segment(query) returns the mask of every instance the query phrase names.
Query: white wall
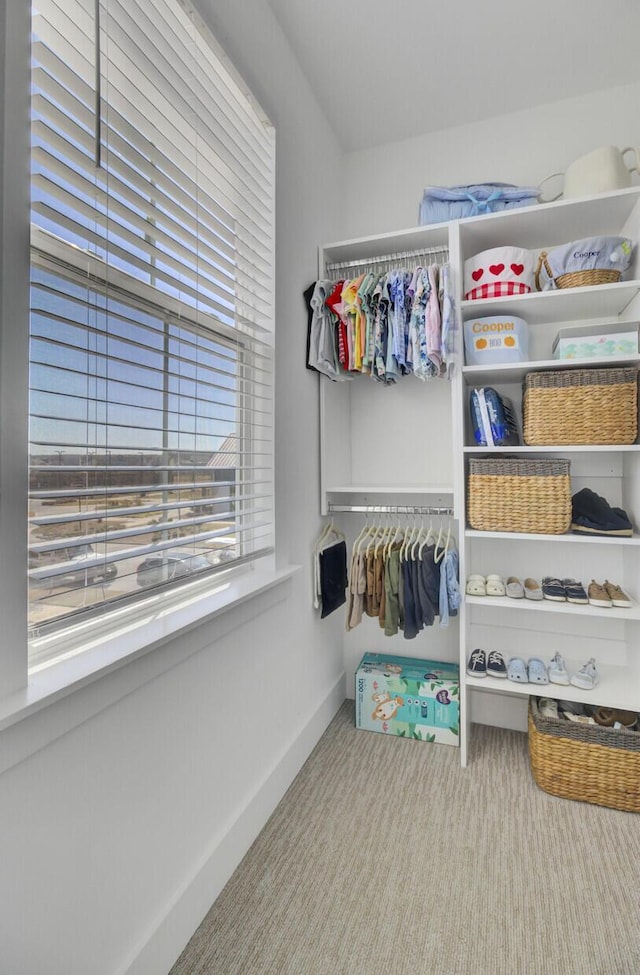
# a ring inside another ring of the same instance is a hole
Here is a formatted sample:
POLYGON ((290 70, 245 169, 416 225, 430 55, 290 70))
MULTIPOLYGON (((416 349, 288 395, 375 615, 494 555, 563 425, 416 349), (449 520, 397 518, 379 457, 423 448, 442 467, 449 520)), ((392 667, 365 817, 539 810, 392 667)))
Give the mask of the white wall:
MULTIPOLYGON (((276 482, 278 559, 304 566, 285 587, 225 617, 224 625, 192 631, 179 645, 162 651, 183 661, 0 775, 0 970, 3 975, 105 975, 166 972, 274 807, 344 697, 342 645, 338 620, 318 621, 311 608, 309 554, 319 526, 317 377, 304 370, 306 317, 301 292, 315 278, 317 243, 340 236, 342 155, 264 0, 219 0, 209 3, 213 28, 277 126, 277 241, 279 268, 277 286, 276 482)), ((29 53, 25 24, 4 35, 8 50, 29 53)), ((7 140, 25 144, 26 118, 13 110, 7 140)), ((0 755, 30 728, 19 727, 0 739, 0 755)), ((22 208, 5 228, 5 240, 27 216, 22 208)), ((10 1, 0 0, 0 24, 10 1)), ((2 320, 5 339, 10 322, 2 320)), ((0 103, 9 96, 3 85, 0 103)))
MULTIPOLYGON (((545 177, 564 170, 576 158, 602 145, 630 146, 640 144, 640 82, 563 101, 385 145, 377 149, 351 153, 346 156, 346 238, 412 227, 418 223, 418 210, 424 187, 430 185, 450 186, 492 180, 537 187, 545 177)), ((561 189, 561 180, 548 185, 561 189)))

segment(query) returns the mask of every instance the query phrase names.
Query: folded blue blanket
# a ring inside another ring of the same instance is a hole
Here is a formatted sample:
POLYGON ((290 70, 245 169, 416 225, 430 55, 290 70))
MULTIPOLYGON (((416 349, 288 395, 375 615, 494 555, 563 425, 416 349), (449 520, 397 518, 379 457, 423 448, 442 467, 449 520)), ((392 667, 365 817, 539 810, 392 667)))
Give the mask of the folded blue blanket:
POLYGON ((430 186, 425 188, 419 212, 419 225, 439 222, 535 204, 539 198, 541 190, 537 187, 519 187, 512 184, 492 182, 494 183, 473 184, 449 187, 430 186))

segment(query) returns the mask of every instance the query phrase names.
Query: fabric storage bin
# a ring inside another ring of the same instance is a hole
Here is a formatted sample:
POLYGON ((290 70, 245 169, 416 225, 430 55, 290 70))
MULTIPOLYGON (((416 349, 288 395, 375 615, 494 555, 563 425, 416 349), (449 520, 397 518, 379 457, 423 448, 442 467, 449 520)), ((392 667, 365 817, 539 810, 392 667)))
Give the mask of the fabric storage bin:
POLYGON ((640 812, 640 732, 630 730, 575 723, 558 718, 547 718, 541 715, 535 697, 531 696, 529 700, 528 729, 528 743, 531 769, 535 782, 543 791, 559 797, 582 801, 631 812, 640 812))
POLYGON ((574 241, 540 253, 535 274, 535 285, 537 290, 563 289, 577 287, 583 287, 618 282, 624 272, 630 265, 633 248, 633 242, 625 237, 603 236, 574 241))
POLYGON ((521 187, 504 183, 484 183, 449 187, 431 186, 425 188, 419 210, 419 224, 424 225, 495 212, 502 210, 532 205, 538 202, 541 190, 537 187, 521 187))
POLYGON ((468 482, 468 519, 470 527, 483 531, 519 532, 528 533, 561 534, 567 532, 570 526, 572 510, 570 476, 570 462, 563 459, 490 458, 486 459, 470 459, 468 482))
POLYGON ((480 252, 464 262, 464 292, 465 300, 474 300, 524 294, 528 293, 534 288, 533 269, 534 260, 532 252, 521 247, 503 246, 480 252))
POLYGON ((526 445, 603 444, 632 444, 636 441, 638 421, 638 373, 635 367, 624 368, 586 369, 565 369, 526 374, 524 382, 523 401, 523 438, 526 445))
POLYGON ((477 365, 524 361, 529 357, 528 324, 520 317, 495 315, 497 316, 480 317, 465 321, 463 329, 464 337, 465 361, 467 365, 477 365))

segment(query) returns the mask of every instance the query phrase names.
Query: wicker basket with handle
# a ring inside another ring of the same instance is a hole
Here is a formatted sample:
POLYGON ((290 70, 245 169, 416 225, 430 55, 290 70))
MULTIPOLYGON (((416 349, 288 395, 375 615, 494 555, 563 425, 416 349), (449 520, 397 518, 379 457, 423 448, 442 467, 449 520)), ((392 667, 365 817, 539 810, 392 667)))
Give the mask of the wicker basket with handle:
POLYGON ((542 251, 539 256, 534 278, 537 291, 542 291, 543 287, 540 279, 541 271, 543 267, 551 280, 555 282, 556 286, 560 289, 591 286, 609 283, 615 283, 621 280, 621 271, 605 268, 584 269, 554 276, 552 269, 549 265, 547 251, 542 251))
POLYGON ((535 781, 541 789, 555 796, 588 802, 630 812, 640 812, 640 732, 571 722, 558 718, 546 718, 539 711, 537 698, 531 696, 529 700, 528 739, 531 770, 535 781))
POLYGON ((539 255, 534 277, 536 288, 543 291, 552 288, 564 289, 613 283, 617 283, 630 265, 635 243, 631 239, 619 236, 607 235, 585 238, 555 247, 551 251, 543 250, 539 255))
POLYGON ((530 373, 525 376, 523 398, 523 439, 527 445, 606 444, 631 444, 636 441, 638 429, 638 373, 636 367, 626 368, 582 369, 568 369, 530 373))
POLYGON ((570 461, 562 459, 489 458, 491 459, 470 459, 468 482, 468 522, 476 530, 553 534, 562 534, 569 530, 572 508, 571 502, 570 461))

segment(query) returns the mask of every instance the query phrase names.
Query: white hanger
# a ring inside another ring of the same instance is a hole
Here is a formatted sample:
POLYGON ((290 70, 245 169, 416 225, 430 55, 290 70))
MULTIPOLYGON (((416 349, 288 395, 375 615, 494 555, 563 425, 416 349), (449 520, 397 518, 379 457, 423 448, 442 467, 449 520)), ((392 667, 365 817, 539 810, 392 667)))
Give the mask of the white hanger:
POLYGON ((407 530, 402 548, 400 554, 400 561, 408 561, 410 548, 414 540, 415 534, 417 529, 416 512, 415 508, 413 508, 412 513, 413 518, 411 528, 407 530))
POLYGON ((438 563, 446 554, 448 550, 451 534, 451 517, 449 517, 448 522, 446 539, 444 547, 438 553, 438 547, 441 542, 441 537, 443 528, 442 527, 434 549, 434 562, 438 563))
POLYGON ((416 562, 422 540, 428 532, 425 522, 425 516, 423 515, 416 535, 411 547, 411 560, 416 562))
POLYGON ((378 512, 378 517, 375 521, 373 530, 368 541, 366 548, 367 553, 376 546, 378 541, 384 530, 383 515, 379 510, 378 512))
POLYGON ((359 554, 361 545, 370 530, 370 524, 368 515, 365 515, 364 523, 361 530, 353 544, 352 550, 352 554, 355 555, 359 554))
POLYGON ((433 527, 433 516, 431 515, 430 517, 428 530, 419 548, 418 553, 418 558, 421 558, 425 547, 432 541, 434 536, 433 527))
POLYGON ((373 520, 372 513, 369 513, 363 533, 360 535, 357 548, 355 553, 359 556, 362 551, 368 547, 370 538, 376 529, 375 521, 373 520))
POLYGON ((396 516, 396 525, 395 532, 390 537, 385 549, 384 556, 385 560, 389 558, 392 548, 402 536, 402 530, 400 514, 397 511, 396 516))
POLYGON ((327 547, 325 543, 327 542, 331 535, 333 535, 335 541, 345 540, 345 535, 336 525, 331 517, 324 526, 322 531, 316 542, 316 551, 320 550, 321 547, 327 547))
POLYGON ((383 518, 383 525, 381 533, 376 542, 374 550, 374 558, 377 558, 381 546, 384 548, 385 543, 391 532, 392 529, 390 513, 386 512, 383 518))

